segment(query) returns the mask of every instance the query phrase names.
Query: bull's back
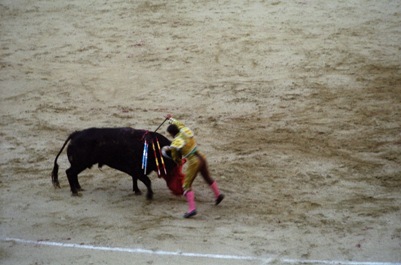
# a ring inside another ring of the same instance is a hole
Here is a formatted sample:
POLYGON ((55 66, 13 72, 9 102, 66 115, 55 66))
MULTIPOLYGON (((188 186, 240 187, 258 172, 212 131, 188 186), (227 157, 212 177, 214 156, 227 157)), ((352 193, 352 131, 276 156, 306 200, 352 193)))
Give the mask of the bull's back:
MULTIPOLYGON (((121 170, 125 172, 133 170, 139 170, 142 165, 142 158, 145 138, 150 143, 157 138, 162 147, 171 143, 167 138, 157 133, 134 129, 129 127, 121 128, 91 128, 76 132, 73 136, 67 151, 68 157, 71 163, 83 167, 90 167, 95 164, 106 165, 121 170)), ((149 155, 148 167, 151 171, 155 166, 154 157, 149 155)), ((166 161, 167 168, 174 166, 169 163, 171 161, 166 161)), ((149 147, 149 153, 152 154, 152 144, 149 147)))
POLYGON ((139 153, 142 147, 141 130, 135 130, 131 128, 91 128, 76 132, 73 136, 67 151, 68 157, 70 158, 70 162, 96 164, 94 163, 110 164, 114 164, 118 161, 125 162, 128 156, 132 158, 135 154, 139 153))
POLYGON ((141 137, 143 130, 137 130, 127 127, 122 128, 90 128, 76 132, 74 134, 72 138, 71 144, 77 144, 100 143, 107 143, 112 142, 118 144, 121 142, 138 142, 138 143, 142 141, 141 137))

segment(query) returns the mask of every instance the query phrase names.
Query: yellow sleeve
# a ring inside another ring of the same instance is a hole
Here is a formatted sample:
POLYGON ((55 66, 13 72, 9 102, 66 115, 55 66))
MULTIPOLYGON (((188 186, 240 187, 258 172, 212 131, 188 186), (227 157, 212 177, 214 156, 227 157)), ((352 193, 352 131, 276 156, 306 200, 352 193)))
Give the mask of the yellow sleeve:
POLYGON ((181 164, 182 154, 181 155, 181 150, 185 145, 185 141, 182 139, 178 137, 172 141, 172 142, 170 146, 171 148, 171 154, 173 161, 174 161, 178 164, 181 164))
POLYGON ((182 139, 178 137, 176 137, 172 142, 170 146, 172 147, 172 149, 180 150, 181 149, 185 146, 185 141, 182 139))
POLYGON ((174 162, 180 165, 182 162, 182 156, 180 150, 175 148, 172 148, 171 151, 172 158, 174 162))

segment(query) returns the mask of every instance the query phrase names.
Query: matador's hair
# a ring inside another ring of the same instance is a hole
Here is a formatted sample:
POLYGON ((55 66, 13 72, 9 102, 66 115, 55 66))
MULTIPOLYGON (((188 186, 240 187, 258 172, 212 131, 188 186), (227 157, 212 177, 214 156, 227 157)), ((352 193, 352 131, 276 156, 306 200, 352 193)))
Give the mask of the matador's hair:
POLYGON ((167 132, 173 136, 176 136, 179 132, 180 131, 178 127, 174 124, 170 124, 167 128, 167 132))

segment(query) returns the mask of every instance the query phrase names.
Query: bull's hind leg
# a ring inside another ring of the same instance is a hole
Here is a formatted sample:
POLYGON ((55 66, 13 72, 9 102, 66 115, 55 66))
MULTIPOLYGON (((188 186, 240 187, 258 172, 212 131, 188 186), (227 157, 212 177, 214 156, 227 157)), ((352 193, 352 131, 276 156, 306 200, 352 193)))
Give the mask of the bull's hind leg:
POLYGON ((148 200, 149 200, 153 199, 153 191, 151 187, 151 180, 147 177, 149 176, 143 175, 141 173, 139 180, 144 183, 147 188, 147 194, 146 196, 148 200))
POLYGON ((71 191, 73 196, 79 196, 81 195, 77 192, 79 191, 83 191, 83 190, 80 185, 78 179, 78 174, 84 170, 85 169, 77 169, 72 166, 70 168, 66 170, 67 177, 70 185, 71 191))

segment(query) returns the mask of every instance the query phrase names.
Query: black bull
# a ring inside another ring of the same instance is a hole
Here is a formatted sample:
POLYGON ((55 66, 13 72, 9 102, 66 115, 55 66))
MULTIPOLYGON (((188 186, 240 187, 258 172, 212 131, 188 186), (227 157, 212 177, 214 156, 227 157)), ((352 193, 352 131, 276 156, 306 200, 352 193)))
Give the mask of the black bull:
MULTIPOLYGON (((79 191, 83 190, 78 180, 78 175, 87 168, 91 168, 94 164, 98 164, 99 168, 105 165, 128 174, 132 177, 133 183, 133 191, 137 194, 141 194, 137 184, 137 179, 141 180, 147 188, 147 198, 152 200, 153 194, 150 180, 147 175, 157 170, 157 166, 152 143, 154 141, 157 157, 160 157, 156 139, 160 142, 160 148, 171 143, 167 138, 157 133, 129 128, 90 128, 81 131, 77 131, 69 135, 54 161, 54 167, 52 171, 52 182, 55 188, 60 188, 58 177, 58 168, 57 160, 65 147, 70 140, 70 143, 67 148, 67 153, 68 159, 71 165, 66 171, 72 194, 77 196, 79 191), (142 158, 145 138, 149 144, 147 165, 146 172, 142 169, 142 158)), ((171 159, 164 159, 167 176, 164 172, 163 167, 159 159, 159 166, 161 174, 171 191, 176 195, 182 195, 182 181, 183 175, 181 172, 182 167, 177 165, 171 159)))

